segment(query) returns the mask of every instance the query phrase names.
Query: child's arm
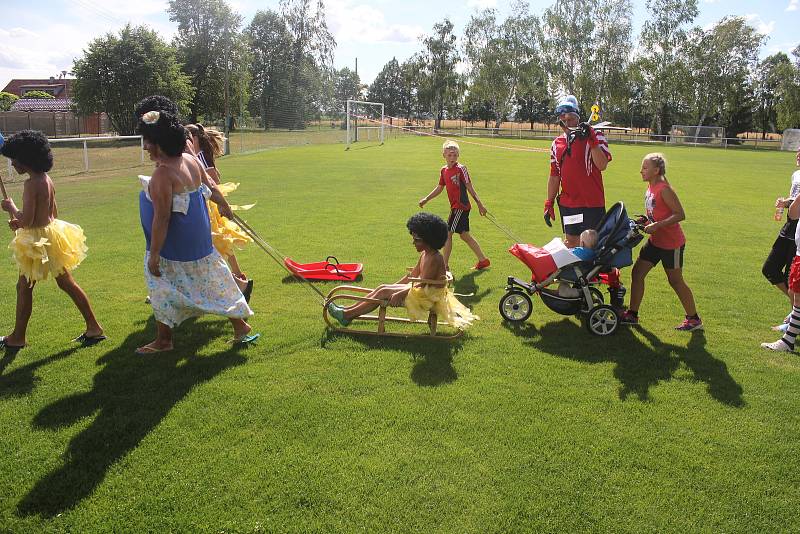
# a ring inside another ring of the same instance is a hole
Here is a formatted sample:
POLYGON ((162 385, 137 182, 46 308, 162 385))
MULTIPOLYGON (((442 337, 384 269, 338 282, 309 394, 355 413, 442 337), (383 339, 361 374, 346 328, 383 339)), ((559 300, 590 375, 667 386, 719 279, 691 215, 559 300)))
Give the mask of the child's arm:
POLYGON ((664 202, 671 211, 672 213, 670 216, 663 220, 649 224, 644 228, 644 232, 648 234, 652 234, 660 228, 679 223, 681 221, 685 220, 685 213, 679 200, 675 192, 669 186, 662 189, 661 197, 664 202))
POLYGON ((472 197, 475 201, 478 207, 479 212, 481 216, 485 216, 487 212, 486 208, 478 197, 473 185, 471 181, 466 183, 467 190, 472 197))
POLYGON ((202 166, 196 158, 193 158, 201 172, 201 180, 211 191, 211 195, 210 200, 216 204, 221 215, 229 219, 233 219, 233 213, 229 204, 218 188, 217 184, 209 173, 202 166))
POLYGON ((420 200, 418 204, 421 209, 426 203, 440 194, 445 187, 439 183, 427 196, 420 200))
POLYGON ((157 168, 153 175, 150 182, 149 189, 154 208, 151 235, 150 254, 148 262, 148 270, 155 276, 161 276, 159 267, 160 251, 165 241, 171 213, 172 199, 172 185, 164 170, 162 174, 157 168))
POLYGON ((35 185, 30 180, 26 180, 24 184, 23 195, 23 210, 19 210, 11 198, 2 200, 2 209, 8 212, 12 219, 16 219, 18 227, 31 227, 34 223, 36 212, 36 196, 35 185))

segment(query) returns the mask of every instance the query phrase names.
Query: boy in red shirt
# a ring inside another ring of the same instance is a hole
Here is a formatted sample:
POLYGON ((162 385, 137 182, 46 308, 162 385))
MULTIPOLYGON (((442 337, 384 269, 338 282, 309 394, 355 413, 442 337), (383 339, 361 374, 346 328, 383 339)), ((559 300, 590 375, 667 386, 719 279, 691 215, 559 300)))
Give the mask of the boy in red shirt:
POLYGON ((447 162, 440 172, 440 181, 436 188, 418 202, 421 209, 428 201, 437 196, 446 188, 451 207, 451 212, 447 223, 448 227, 448 239, 441 251, 449 271, 449 259, 452 248, 452 235, 456 232, 475 254, 478 260, 473 269, 480 270, 489 267, 490 261, 484 254, 479 244, 471 235, 469 231, 469 215, 471 207, 467 193, 472 196, 476 203, 481 216, 485 216, 487 211, 475 191, 466 167, 458 162, 460 151, 459 145, 455 141, 447 140, 443 146, 443 156, 447 162))

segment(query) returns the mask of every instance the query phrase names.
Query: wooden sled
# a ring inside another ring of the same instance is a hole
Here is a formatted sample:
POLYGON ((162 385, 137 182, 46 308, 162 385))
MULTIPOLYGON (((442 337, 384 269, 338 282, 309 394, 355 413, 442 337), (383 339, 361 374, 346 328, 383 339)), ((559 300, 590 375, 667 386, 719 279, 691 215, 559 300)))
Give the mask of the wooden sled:
MULTIPOLYGON (((342 285, 333 289, 328 293, 323 311, 323 318, 327 325, 334 331, 367 335, 425 339, 429 338, 447 340, 455 339, 463 335, 463 330, 451 326, 447 323, 439 321, 435 312, 430 312, 427 321, 415 320, 405 317, 395 317, 387 315, 388 301, 361 296, 370 293, 373 289, 354 286, 342 285), (343 327, 336 320, 329 317, 326 304, 337 301, 351 301, 347 304, 355 302, 371 302, 379 304, 377 315, 363 315, 353 319, 351 326, 343 327), (392 322, 399 323, 427 324, 428 333, 418 334, 399 332, 388 332, 385 325, 392 322), (377 322, 377 328, 373 330, 356 329, 351 327, 354 322, 363 320, 377 322), (438 326, 446 326, 451 332, 438 332, 438 326)), ((408 278, 412 284, 419 283, 442 285, 442 280, 431 280, 416 278, 408 278)), ((448 271, 447 284, 449 285, 452 280, 452 276, 448 271)))

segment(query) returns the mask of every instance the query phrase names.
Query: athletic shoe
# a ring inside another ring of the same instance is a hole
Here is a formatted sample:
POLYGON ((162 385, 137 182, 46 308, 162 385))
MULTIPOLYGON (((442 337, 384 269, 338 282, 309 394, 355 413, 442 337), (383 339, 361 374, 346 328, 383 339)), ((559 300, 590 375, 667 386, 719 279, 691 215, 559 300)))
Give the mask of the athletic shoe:
POLYGON ((772 351, 781 352, 794 352, 794 349, 781 339, 771 343, 761 343, 761 347, 772 351))
POLYGON ((333 317, 343 326, 348 326, 352 321, 347 319, 344 316, 344 310, 339 306, 333 303, 329 303, 327 307, 328 313, 333 317))
POLYGON ((484 259, 477 262, 473 268, 475 270, 482 270, 488 268, 490 265, 490 261, 488 258, 484 258, 484 259))
POLYGON ((675 327, 676 330, 683 331, 694 331, 703 329, 703 324, 701 320, 692 318, 686 318, 681 324, 675 327))
POLYGON ((626 310, 620 316, 620 320, 621 324, 634 325, 638 325, 639 323, 638 315, 634 315, 630 310, 626 310))

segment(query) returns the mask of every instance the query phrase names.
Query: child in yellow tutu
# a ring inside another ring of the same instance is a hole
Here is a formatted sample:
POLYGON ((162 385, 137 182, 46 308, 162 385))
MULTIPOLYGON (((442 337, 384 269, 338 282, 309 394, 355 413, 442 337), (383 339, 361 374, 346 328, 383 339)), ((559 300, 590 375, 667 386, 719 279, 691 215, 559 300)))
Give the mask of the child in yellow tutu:
MULTIPOLYGON (((214 247, 227 261, 237 283, 248 302, 253 289, 253 281, 243 273, 235 255, 235 249, 240 249, 252 240, 237 224, 221 214, 216 204, 208 202, 208 207, 212 233, 212 240, 214 247)), ((237 189, 238 184, 230 182, 221 183, 221 176, 215 166, 215 158, 224 154, 223 146, 224 138, 223 133, 213 128, 206 128, 201 124, 190 124, 185 127, 190 136, 191 149, 203 165, 207 173, 216 184, 221 193, 225 196, 237 189)))
POLYGON ((105 339, 102 328, 96 319, 86 295, 70 274, 86 256, 85 235, 80 227, 57 219, 58 213, 53 184, 47 173, 53 166, 53 158, 49 143, 45 135, 39 131, 25 130, 10 137, 0 148, 0 153, 11 160, 12 166, 18 174, 28 174, 28 179, 24 182, 22 211, 18 209, 12 199, 6 198, 1 202, 2 209, 11 215, 9 225, 16 233, 9 246, 20 272, 17 289, 16 323, 13 331, 9 336, 0 337, 0 346, 9 349, 18 349, 26 346, 26 332, 32 309, 33 288, 36 282, 54 277, 59 287, 69 295, 83 316, 87 326, 84 332, 74 340, 88 346, 105 339))
MULTIPOLYGON (((422 212, 414 215, 407 221, 407 227, 412 237, 413 244, 421 256, 411 272, 394 284, 381 285, 365 297, 388 301, 390 306, 405 306, 410 318, 416 320, 427 320, 430 311, 434 311, 439 319, 457 328, 469 327, 478 317, 456 299, 451 289, 447 288, 446 268, 444 258, 440 251, 448 240, 448 228, 446 223, 436 215, 422 212), (410 282, 412 278, 431 280, 436 282, 410 282)), ((352 320, 377 308, 379 304, 372 302, 359 302, 349 307, 340 307, 333 303, 328 303, 328 313, 344 326, 349 325, 352 320)))

